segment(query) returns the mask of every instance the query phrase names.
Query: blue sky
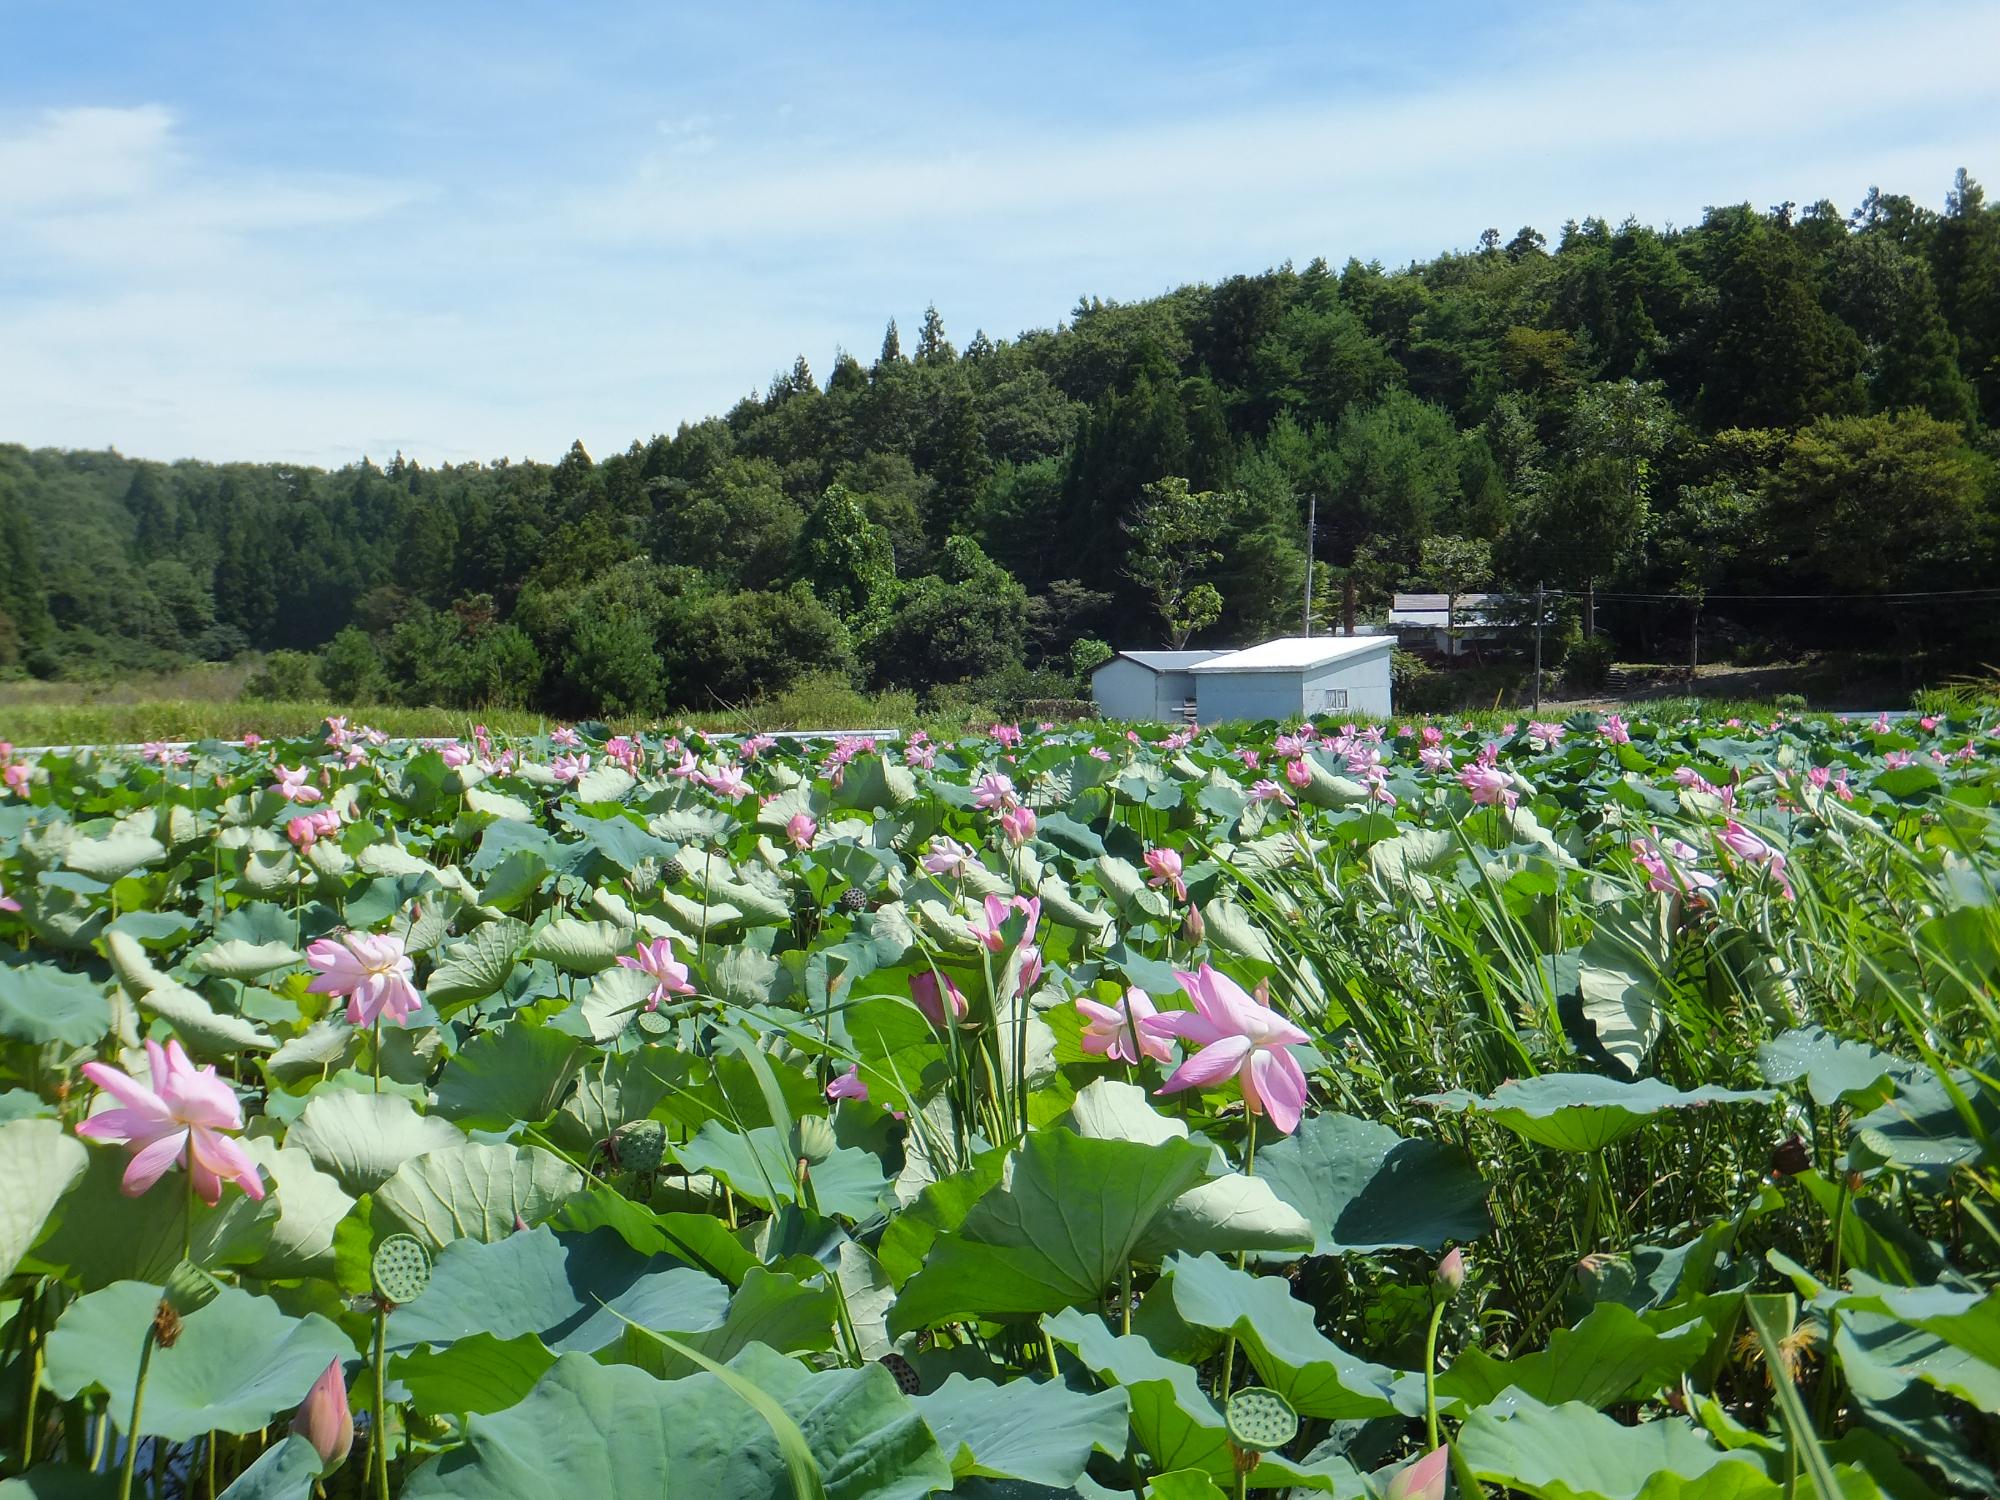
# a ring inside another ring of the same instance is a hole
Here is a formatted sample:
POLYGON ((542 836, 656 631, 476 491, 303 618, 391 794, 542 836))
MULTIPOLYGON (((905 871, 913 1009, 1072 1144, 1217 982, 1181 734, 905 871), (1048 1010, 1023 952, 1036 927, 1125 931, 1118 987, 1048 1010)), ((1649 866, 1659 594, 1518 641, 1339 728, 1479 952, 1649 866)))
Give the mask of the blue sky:
POLYGON ((823 375, 838 345, 871 359, 890 315, 909 333, 934 300, 955 340, 1056 324, 1084 293, 1125 299, 1313 255, 1400 261, 1584 214, 1687 223, 1713 202, 1858 201, 1871 182, 1939 204, 1958 165, 2000 187, 2000 5, 1977 3, 1372 4, 764 5, 285 4, 0 0, 0 440, 183 456, 337 463, 401 450, 427 461, 556 456, 576 437, 597 454, 728 407, 802 352, 823 375))

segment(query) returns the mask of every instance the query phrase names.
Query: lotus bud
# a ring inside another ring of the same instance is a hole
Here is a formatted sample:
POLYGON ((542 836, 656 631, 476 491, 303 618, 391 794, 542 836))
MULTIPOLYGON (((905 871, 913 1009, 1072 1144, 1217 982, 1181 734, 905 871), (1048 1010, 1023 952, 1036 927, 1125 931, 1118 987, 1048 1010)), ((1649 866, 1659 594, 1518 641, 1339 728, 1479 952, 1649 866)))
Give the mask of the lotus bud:
POLYGON ((1199 906, 1190 903, 1182 924, 1182 934, 1190 944, 1199 944, 1205 939, 1205 921, 1199 906))
POLYGON ((1463 1251, 1455 1247, 1438 1262, 1433 1274, 1434 1285, 1445 1293, 1447 1297, 1455 1296, 1463 1286, 1466 1271, 1463 1251))
POLYGON ((354 1424, 341 1362, 336 1357, 315 1382, 293 1418, 291 1431, 307 1439, 321 1457, 321 1477, 332 1474, 346 1461, 354 1442, 354 1424))
POLYGON ((1444 1500, 1449 1467, 1449 1449, 1441 1444, 1429 1453, 1397 1472, 1391 1479, 1385 1491, 1386 1500, 1444 1500))

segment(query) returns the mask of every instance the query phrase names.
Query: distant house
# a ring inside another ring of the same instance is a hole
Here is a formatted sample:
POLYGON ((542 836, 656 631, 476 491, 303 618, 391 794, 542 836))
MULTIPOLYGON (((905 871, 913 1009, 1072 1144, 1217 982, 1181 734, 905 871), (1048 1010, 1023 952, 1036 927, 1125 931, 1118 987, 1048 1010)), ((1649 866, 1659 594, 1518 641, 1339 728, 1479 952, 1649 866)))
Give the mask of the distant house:
POLYGON ((1187 650, 1179 651, 1122 651, 1092 672, 1092 693, 1101 716, 1112 719, 1179 723, 1187 718, 1196 698, 1192 666, 1226 654, 1216 650, 1187 650))
POLYGON ((1394 597, 1388 624, 1404 649, 1450 656, 1466 653, 1475 641, 1489 641, 1497 636, 1494 617, 1503 601, 1500 596, 1484 593, 1459 594, 1456 615, 1458 638, 1451 637, 1447 595, 1440 593, 1397 593, 1394 597))
POLYGON ((1387 717, 1391 712, 1391 658, 1396 641, 1390 636, 1319 636, 1282 638, 1200 662, 1188 669, 1195 680, 1199 722, 1212 723, 1234 720, 1289 719, 1346 713, 1387 717))

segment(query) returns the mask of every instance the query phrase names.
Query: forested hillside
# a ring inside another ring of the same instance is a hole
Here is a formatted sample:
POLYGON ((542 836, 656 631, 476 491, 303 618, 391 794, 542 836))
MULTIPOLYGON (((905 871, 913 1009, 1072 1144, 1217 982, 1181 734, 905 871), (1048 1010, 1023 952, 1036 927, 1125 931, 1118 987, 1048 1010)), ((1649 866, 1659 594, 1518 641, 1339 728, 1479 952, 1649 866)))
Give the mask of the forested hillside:
MULTIPOLYGON (((841 352, 822 373, 804 359, 729 412, 595 459, 576 446, 556 464, 356 464, 333 472, 271 464, 134 462, 115 454, 0 448, 0 668, 56 676, 281 649, 320 652, 317 673, 336 696, 453 704, 529 703, 567 714, 736 703, 811 673, 921 689, 971 680, 1051 693, 1100 647, 1245 641, 1297 620, 1308 499, 1316 496, 1326 600, 1347 573, 1365 607, 1395 587, 1550 586, 1713 598, 1707 617, 1795 645, 1901 637, 1957 647, 1969 663, 1999 655, 1988 603, 1944 609, 1798 600, 1753 604, 1724 597, 2000 588, 1994 521, 2000 513, 2000 211, 1962 171, 1941 212, 1871 189, 1859 209, 1726 206, 1686 230, 1580 220, 1545 236, 1528 227, 1401 270, 1321 259, 1125 304, 1085 299, 1060 328, 954 344, 935 309, 905 343, 893 324, 872 362, 841 352)), ((1685 633, 1686 612, 1636 604, 1602 610, 1598 624, 1642 648, 1654 630, 1685 633)))

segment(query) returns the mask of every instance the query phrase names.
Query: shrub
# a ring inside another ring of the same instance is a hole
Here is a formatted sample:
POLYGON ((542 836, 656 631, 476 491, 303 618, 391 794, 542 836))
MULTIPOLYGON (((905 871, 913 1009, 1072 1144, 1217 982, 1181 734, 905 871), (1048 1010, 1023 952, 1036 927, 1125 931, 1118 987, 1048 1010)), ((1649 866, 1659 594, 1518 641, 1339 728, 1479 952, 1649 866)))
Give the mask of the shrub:
POLYGON ((386 688, 386 673, 381 653, 367 633, 351 624, 343 629, 319 652, 318 677, 328 695, 337 702, 361 705, 379 702, 386 688))
POLYGON ((575 621, 573 642, 564 657, 565 686, 581 700, 586 711, 622 715, 652 716, 664 705, 665 684, 650 625, 629 606, 621 603, 575 621))
POLYGON ((1101 638, 1085 637, 1072 642, 1068 653, 1071 672, 1081 683, 1098 667, 1111 660, 1115 655, 1113 648, 1101 638))
POLYGON ((1593 690, 1602 688, 1608 680, 1614 649, 1611 639, 1602 634, 1578 640, 1569 647, 1563 661, 1564 680, 1574 689, 1593 690))
POLYGON ((314 700, 323 695, 314 657, 304 652, 281 650, 269 653, 264 657, 262 667, 244 685, 241 696, 246 700, 297 702, 314 700))

